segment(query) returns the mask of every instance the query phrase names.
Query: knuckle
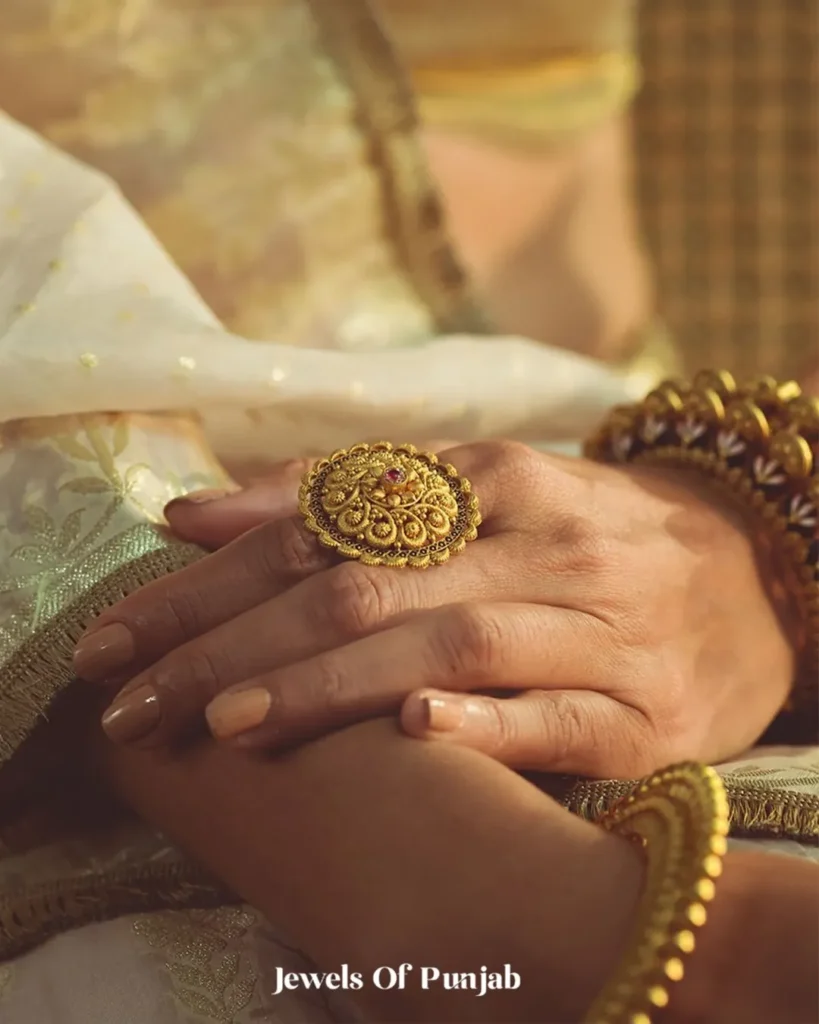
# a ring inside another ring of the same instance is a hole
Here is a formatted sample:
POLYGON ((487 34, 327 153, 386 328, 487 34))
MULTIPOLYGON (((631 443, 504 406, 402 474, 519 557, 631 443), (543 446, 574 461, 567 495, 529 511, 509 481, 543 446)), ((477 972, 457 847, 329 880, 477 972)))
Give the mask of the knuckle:
POLYGON ((322 602, 323 614, 332 632, 338 636, 354 638, 367 635, 375 630, 382 623, 397 613, 399 609, 396 579, 392 574, 382 569, 371 570, 366 567, 348 562, 337 567, 327 574, 322 602))
MULTIPOLYGON (((573 752, 577 747, 578 739, 587 727, 578 703, 568 694, 559 691, 552 694, 550 700, 539 702, 538 708, 541 718, 541 724, 544 734, 550 737, 550 749, 553 753, 555 762, 559 763, 569 760, 573 752)), ((593 736, 587 737, 592 742, 593 736)))
POLYGON ((447 677, 467 677, 477 683, 494 679, 502 670, 505 647, 504 633, 494 614, 483 607, 475 604, 454 605, 441 619, 435 642, 436 668, 447 677))
POLYGON ((343 671, 337 659, 333 656, 319 659, 312 685, 314 689, 314 704, 317 710, 330 710, 338 707, 343 703, 345 695, 349 693, 349 687, 343 671))
POLYGON ((491 737, 492 747, 497 754, 502 754, 513 751, 519 746, 520 736, 518 724, 513 716, 506 714, 506 701, 501 699, 486 700, 485 710, 488 733, 491 737))
POLYGON ((303 477, 311 470, 315 460, 308 457, 301 457, 284 461, 279 468, 283 475, 290 477, 303 477))
POLYGON ((205 617, 205 606, 202 596, 195 590, 176 586, 172 586, 164 592, 161 604, 163 612, 162 618, 169 623, 171 630, 174 634, 186 639, 195 637, 200 634, 205 617))
POLYGON ((522 442, 506 439, 500 439, 480 443, 481 453, 486 463, 511 472, 530 468, 539 462, 537 454, 533 448, 522 442))
POLYGON ((272 521, 261 526, 257 532, 255 557, 258 561, 261 571, 266 578, 280 578, 283 574, 302 576, 307 575, 323 567, 326 561, 321 552, 316 538, 310 535, 295 518, 290 517, 272 521))
POLYGON ((165 695, 166 711, 181 713, 204 705, 216 696, 227 683, 225 667, 218 656, 201 644, 194 644, 180 649, 159 663, 154 672, 154 682, 160 692, 165 695))
POLYGON ((560 552, 559 558, 561 567, 568 575, 598 576, 610 570, 615 561, 613 541, 593 519, 582 514, 571 514, 563 519, 558 528, 554 540, 555 549, 560 552))
POLYGON ((539 477, 543 470, 543 460, 534 449, 522 442, 503 439, 483 442, 478 445, 475 476, 480 477, 486 475, 496 479, 498 485, 502 484, 506 486, 516 483, 529 483, 539 477))
POLYGON ((222 658, 203 645, 195 645, 191 650, 185 653, 185 674, 188 686, 198 699, 204 701, 209 701, 219 693, 231 681, 222 658))

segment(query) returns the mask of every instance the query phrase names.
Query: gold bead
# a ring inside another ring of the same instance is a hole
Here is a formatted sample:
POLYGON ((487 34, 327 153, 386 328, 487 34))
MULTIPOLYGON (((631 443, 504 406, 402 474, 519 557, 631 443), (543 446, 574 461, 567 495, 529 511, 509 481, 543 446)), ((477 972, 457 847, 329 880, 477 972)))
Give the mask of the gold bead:
POLYGON ((676 981, 681 980, 684 974, 684 966, 682 961, 679 957, 675 957, 668 960, 664 967, 665 973, 669 980, 676 981))
POLYGON ((704 859, 703 868, 706 874, 711 878, 716 878, 721 875, 723 867, 721 857, 715 854, 710 854, 704 859))
POLYGON ((698 928, 704 925, 707 917, 706 908, 700 903, 692 903, 687 909, 686 916, 691 923, 698 928))
POLYGON ((655 985, 650 988, 648 992, 648 999, 651 1004, 659 1008, 662 1008, 668 1005, 669 997, 667 990, 663 986, 655 985))
POLYGON ((679 932, 674 936, 674 944, 684 953, 692 953, 695 947, 695 937, 693 932, 687 929, 679 932))
POLYGON ((736 382, 732 375, 727 371, 715 371, 707 370, 698 372, 693 379, 693 384, 695 388, 711 388, 724 397, 736 392, 736 382))

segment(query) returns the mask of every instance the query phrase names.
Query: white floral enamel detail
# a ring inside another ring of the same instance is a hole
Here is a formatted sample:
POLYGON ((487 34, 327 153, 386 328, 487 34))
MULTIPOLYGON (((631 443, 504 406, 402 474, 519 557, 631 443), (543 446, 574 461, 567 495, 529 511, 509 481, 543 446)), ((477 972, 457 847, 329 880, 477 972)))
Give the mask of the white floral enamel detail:
POLYGON ((623 462, 627 461, 628 457, 633 446, 634 439, 633 436, 627 433, 623 433, 616 436, 612 442, 612 451, 618 461, 623 462))
POLYGON ((698 421, 692 416, 688 415, 682 422, 677 425, 677 434, 685 445, 691 445, 706 432, 706 424, 698 421))
POLYGON ((782 484, 786 482, 786 477, 777 461, 766 459, 762 456, 757 456, 754 461, 753 466, 753 472, 755 480, 760 484, 764 486, 774 486, 782 484))
POLYGON ((796 495, 791 500, 789 507, 789 522, 795 526, 814 528, 817 524, 817 507, 801 495, 796 495))
POLYGON ((717 436, 716 442, 717 450, 722 458, 729 458, 743 453, 746 449, 746 444, 740 438, 736 431, 732 430, 728 431, 720 431, 717 436))
POLYGON ((653 415, 648 415, 640 430, 641 437, 648 444, 653 444, 666 431, 666 423, 653 415))

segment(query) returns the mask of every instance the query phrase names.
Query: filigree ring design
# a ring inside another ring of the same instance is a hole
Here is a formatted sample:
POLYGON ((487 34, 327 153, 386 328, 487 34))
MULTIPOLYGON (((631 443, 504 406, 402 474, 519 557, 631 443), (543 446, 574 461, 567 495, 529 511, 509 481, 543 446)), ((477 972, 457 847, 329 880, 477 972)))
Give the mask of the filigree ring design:
POLYGON ((320 542, 343 556, 370 565, 423 568, 445 562, 476 537, 481 519, 477 499, 469 484, 452 465, 440 463, 435 455, 406 444, 395 447, 387 441, 369 445, 360 443, 319 460, 304 477, 299 492, 299 507, 308 529, 317 534, 320 542))

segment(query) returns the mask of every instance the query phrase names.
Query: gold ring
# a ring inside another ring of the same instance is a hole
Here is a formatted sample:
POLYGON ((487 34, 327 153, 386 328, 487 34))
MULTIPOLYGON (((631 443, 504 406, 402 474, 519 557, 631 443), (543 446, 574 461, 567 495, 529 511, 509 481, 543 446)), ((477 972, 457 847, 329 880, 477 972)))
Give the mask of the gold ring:
POLYGON ((343 556, 370 565, 423 568, 445 562, 476 537, 481 520, 477 498, 470 485, 452 465, 440 463, 435 454, 419 451, 409 443, 395 447, 387 441, 370 445, 361 443, 338 451, 318 461, 304 477, 299 492, 299 509, 309 530, 317 534, 319 542, 343 556))

